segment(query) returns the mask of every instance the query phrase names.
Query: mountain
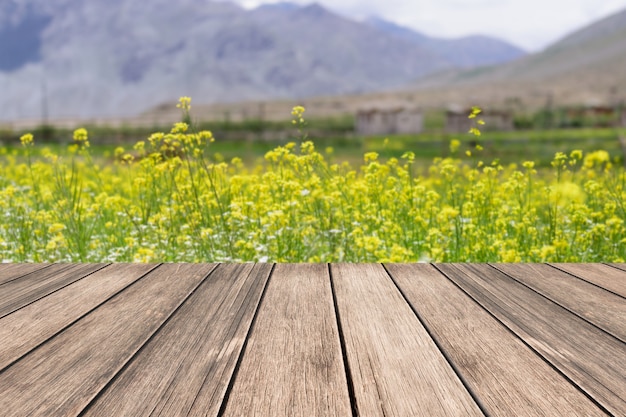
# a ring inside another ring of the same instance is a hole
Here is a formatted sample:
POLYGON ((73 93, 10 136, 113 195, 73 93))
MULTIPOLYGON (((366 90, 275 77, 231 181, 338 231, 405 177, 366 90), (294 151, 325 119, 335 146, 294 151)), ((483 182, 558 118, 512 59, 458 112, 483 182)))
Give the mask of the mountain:
POLYGON ((607 104, 620 100, 626 100, 626 50, 626 9, 572 33, 542 51, 511 62, 493 67, 462 71, 453 70, 420 79, 413 85, 421 90, 448 91, 452 89, 470 91, 477 95, 505 96, 522 98, 529 102, 534 100, 543 102, 555 100, 564 104, 607 104))
POLYGON ((430 37, 413 30, 376 17, 371 17, 364 22, 398 38, 408 40, 416 44, 431 50, 444 58, 458 68, 471 68, 485 66, 489 66, 511 61, 526 55, 525 51, 511 44, 496 38, 478 35, 464 37, 456 39, 445 39, 430 37))
POLYGON ((257 11, 268 10, 274 10, 291 11, 300 8, 301 6, 297 4, 288 2, 279 2, 277 3, 273 3, 263 4, 257 7, 256 9, 257 11))
POLYGON ((195 102, 227 102, 258 99, 307 97, 321 95, 368 92, 400 87, 417 78, 467 65, 427 43, 423 44, 372 25, 358 22, 337 15, 317 4, 302 7, 288 3, 268 5, 252 10, 246 10, 231 2, 204 0, 47 0, 2 0, 0 7, 0 119, 38 118, 45 110, 51 118, 70 117, 95 117, 131 115, 158 104, 171 101, 182 95, 192 96, 195 102))

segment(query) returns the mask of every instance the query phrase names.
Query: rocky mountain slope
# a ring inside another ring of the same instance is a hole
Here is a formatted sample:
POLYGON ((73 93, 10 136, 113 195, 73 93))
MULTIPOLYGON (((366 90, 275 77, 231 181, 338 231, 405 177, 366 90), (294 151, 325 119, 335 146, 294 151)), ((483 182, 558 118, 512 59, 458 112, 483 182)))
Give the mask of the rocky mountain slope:
POLYGON ((448 91, 454 89, 460 91, 473 91, 475 95, 488 94, 513 97, 523 97, 527 100, 535 99, 545 101, 555 99, 565 104, 608 104, 621 100, 626 100, 626 23, 626 9, 574 32, 542 51, 505 64, 493 67, 469 70, 453 70, 420 79, 415 85, 421 90, 448 91))
POLYGON ((224 102, 255 99, 292 98, 373 91, 399 87, 415 79, 444 70, 477 65, 514 58, 522 53, 517 48, 492 39, 445 41, 428 38, 425 42, 393 32, 379 24, 361 23, 337 15, 317 4, 302 7, 286 3, 246 10, 230 2, 203 0, 54 0, 3 0, 0 4, 0 120, 40 117, 46 112, 50 118, 130 115, 163 102, 171 101, 182 95, 191 95, 195 102, 224 102), (481 41, 497 47, 487 47, 488 57, 475 52, 471 60, 458 52, 469 48, 468 44, 480 46, 481 41))
POLYGON ((478 35, 468 36, 457 39, 445 39, 430 37, 410 29, 375 17, 367 19, 366 23, 398 38, 408 40, 416 44, 431 50, 437 53, 458 68, 470 68, 494 65, 514 60, 526 54, 523 50, 511 44, 493 37, 478 35))

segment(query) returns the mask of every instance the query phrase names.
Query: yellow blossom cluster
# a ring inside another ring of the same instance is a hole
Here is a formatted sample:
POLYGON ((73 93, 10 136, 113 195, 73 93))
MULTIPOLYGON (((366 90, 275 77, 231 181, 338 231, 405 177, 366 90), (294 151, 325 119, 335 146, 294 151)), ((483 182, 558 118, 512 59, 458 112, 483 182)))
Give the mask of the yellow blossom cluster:
MULTIPOLYGON (((156 132, 130 149, 117 148, 108 162, 91 158, 87 132, 81 128, 73 135, 83 151, 62 153, 33 147, 33 136, 22 136, 23 150, 0 150, 0 259, 4 261, 132 261, 136 262, 177 261, 380 262, 452 261, 471 262, 623 262, 626 258, 626 174, 622 168, 614 165, 605 151, 557 153, 550 168, 540 168, 532 161, 520 162, 520 166, 501 166, 498 162, 473 164, 457 158, 437 158, 427 167, 416 166, 414 150, 407 150, 400 159, 384 157, 369 151, 358 165, 334 161, 324 152, 319 152, 312 141, 292 142, 271 150, 255 167, 245 166, 240 158, 221 162, 211 154, 212 133, 198 132, 183 122, 175 124, 169 132, 156 132)), ((293 116, 299 121, 305 109, 295 107, 293 116)), ((452 142, 451 147, 458 150, 459 143, 452 142)), ((190 103, 181 99, 181 107, 190 103)))
POLYGON ((186 112, 188 112, 191 108, 191 98, 187 96, 182 96, 184 97, 180 97, 176 107, 181 109, 186 112))

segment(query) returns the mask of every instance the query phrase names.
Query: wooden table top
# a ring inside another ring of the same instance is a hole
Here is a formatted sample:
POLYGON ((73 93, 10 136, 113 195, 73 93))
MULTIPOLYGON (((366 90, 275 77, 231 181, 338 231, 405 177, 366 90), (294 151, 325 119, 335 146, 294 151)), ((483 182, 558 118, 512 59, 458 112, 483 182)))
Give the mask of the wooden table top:
POLYGON ((0 264, 0 416, 307 416, 626 416, 626 264, 138 264, 0 264))

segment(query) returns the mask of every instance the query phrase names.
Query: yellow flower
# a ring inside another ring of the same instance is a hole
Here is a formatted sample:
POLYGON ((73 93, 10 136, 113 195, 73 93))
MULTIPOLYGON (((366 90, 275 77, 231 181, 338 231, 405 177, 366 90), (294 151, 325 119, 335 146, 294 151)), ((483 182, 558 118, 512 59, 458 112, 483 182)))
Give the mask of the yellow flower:
POLYGON ((473 106, 471 110, 471 112, 469 116, 467 117, 471 119, 476 118, 477 115, 483 111, 477 106, 473 106))
POLYGON ((590 153, 585 156, 584 161, 584 167, 589 169, 601 166, 601 165, 609 162, 610 158, 608 152, 604 150, 599 150, 590 153))
POLYGON ((151 145, 151 146, 156 147, 162 140, 163 142, 164 134, 165 133, 159 132, 151 134, 148 138, 148 140, 151 145))
POLYGON ((21 144, 24 146, 28 146, 33 144, 33 135, 29 133, 25 134, 20 137, 21 144))
POLYGON ((305 108, 301 106, 294 106, 291 113, 293 117, 292 123, 295 124, 300 124, 300 125, 304 124, 303 112, 304 113, 305 112, 305 108))
POLYGON ((376 161, 378 158, 378 153, 374 152, 369 152, 364 154, 364 160, 365 162, 369 162, 376 161))
POLYGON ((155 254, 153 250, 149 248, 141 247, 142 248, 138 248, 136 253, 134 256, 134 261, 137 262, 145 262, 143 263, 149 262, 154 259, 155 254))
POLYGON ((215 140, 213 136, 212 132, 208 131, 204 130, 206 131, 201 131, 198 133, 198 137, 200 141, 207 142, 214 142, 215 140))
POLYGON ((415 159, 415 155, 414 152, 408 151, 404 153, 403 154, 401 157, 402 159, 406 159, 408 163, 413 163, 415 159))
POLYGON ((50 225, 48 229, 48 233, 53 234, 62 231, 64 228, 65 230, 65 225, 64 225, 60 223, 55 223, 51 225, 50 225))
POLYGON ((583 156, 583 154, 582 150, 573 150, 570 154, 570 158, 578 160, 581 160, 583 156))
POLYGON ((190 106, 191 100, 191 98, 186 96, 183 96, 179 98, 179 101, 176 107, 181 109, 184 111, 189 111, 191 108, 191 104, 190 106))
POLYGON ((187 123, 182 122, 178 122, 174 124, 171 130, 171 133, 174 134, 181 133, 185 133, 188 129, 189 127, 187 123))
POLYGON ((85 148, 90 146, 88 139, 88 135, 87 130, 83 128, 79 128, 74 131, 73 136, 74 141, 78 142, 80 148, 85 148))
POLYGON ((443 222, 446 222, 451 220, 455 218, 459 215, 459 211, 456 209, 449 206, 445 206, 439 213, 438 215, 438 219, 443 222))
POLYGON ((296 117, 294 118, 298 118, 302 117, 303 113, 305 112, 305 108, 302 106, 294 106, 291 112, 292 116, 296 117))
POLYGON ((542 260, 543 261, 547 261, 552 260, 552 256, 556 254, 556 250, 555 246, 551 245, 544 245, 540 250, 540 256, 542 260))
POLYGON ((567 159, 567 157, 565 153, 561 152, 557 152, 551 164, 553 167, 558 168, 564 166, 567 159))
POLYGON ((509 249, 502 252, 500 253, 502 262, 521 262, 521 258, 514 249, 509 249))

